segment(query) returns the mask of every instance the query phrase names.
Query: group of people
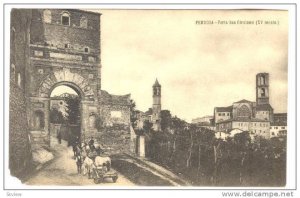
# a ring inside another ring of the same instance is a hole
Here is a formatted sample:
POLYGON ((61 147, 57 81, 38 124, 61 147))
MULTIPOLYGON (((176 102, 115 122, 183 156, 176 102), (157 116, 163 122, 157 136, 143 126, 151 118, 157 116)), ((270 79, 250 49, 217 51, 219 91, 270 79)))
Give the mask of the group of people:
MULTIPOLYGON (((81 141, 81 139, 79 135, 69 134, 68 139, 68 146, 72 146, 73 152, 73 160, 74 158, 76 162, 77 170, 78 174, 83 174, 84 175, 88 174, 88 177, 91 178, 91 176, 92 170, 98 167, 105 168, 106 171, 109 171, 111 166, 111 160, 108 156, 104 156, 104 151, 100 144, 96 143, 94 137, 91 137, 88 142, 84 141, 81 141)), ((62 135, 60 131, 57 134, 57 139, 59 144, 61 144, 62 139, 62 135)))
POLYGON ((87 143, 83 141, 82 143, 78 138, 78 141, 73 142, 72 148, 73 147, 74 158, 76 162, 77 170, 78 174, 84 173, 82 174, 88 174, 89 179, 91 177, 91 173, 92 169, 101 166, 101 167, 105 166, 106 169, 109 170, 111 165, 111 161, 109 157, 101 156, 104 152, 100 145, 99 144, 95 145, 95 141, 93 137, 92 136, 88 143, 87 143))

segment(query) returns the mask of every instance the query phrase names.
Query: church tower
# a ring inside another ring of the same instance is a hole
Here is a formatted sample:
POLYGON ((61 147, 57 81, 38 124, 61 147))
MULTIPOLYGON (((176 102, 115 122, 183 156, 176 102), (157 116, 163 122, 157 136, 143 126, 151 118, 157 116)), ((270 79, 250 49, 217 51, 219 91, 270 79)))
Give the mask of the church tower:
POLYGON ((156 131, 160 131, 161 129, 161 86, 158 81, 157 78, 153 86, 153 98, 152 117, 153 129, 156 131))
POLYGON ((269 104, 269 74, 267 73, 258 73, 256 76, 256 101, 257 105, 269 104))

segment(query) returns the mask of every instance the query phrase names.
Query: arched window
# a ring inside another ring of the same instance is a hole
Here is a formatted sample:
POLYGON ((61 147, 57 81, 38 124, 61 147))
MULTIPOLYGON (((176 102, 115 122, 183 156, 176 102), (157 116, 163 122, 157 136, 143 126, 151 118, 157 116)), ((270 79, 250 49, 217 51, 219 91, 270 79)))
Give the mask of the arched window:
POLYGON ((17 83, 20 88, 21 88, 21 75, 22 74, 18 73, 17 78, 17 83))
POLYGON ((266 95, 266 93, 265 88, 261 88, 261 97, 265 97, 266 95))
POLYGON ((82 18, 81 16, 80 23, 80 27, 85 28, 87 28, 87 18, 83 16, 82 18))
POLYGON ((43 21, 46 23, 51 23, 52 19, 51 12, 50 10, 44 10, 43 15, 43 21))
POLYGON ((14 83, 15 81, 15 71, 16 69, 14 64, 11 64, 11 79, 14 83))
POLYGON ((14 27, 12 27, 11 32, 11 42, 13 46, 15 43, 15 32, 16 32, 14 27))
POLYGON ((91 113, 89 116, 89 128, 91 129, 95 129, 96 127, 96 114, 95 113, 91 113))
POLYGON ((245 105, 243 105, 239 108, 238 109, 237 113, 238 117, 246 117, 250 118, 251 116, 251 112, 249 108, 245 105))
POLYGON ((260 85, 265 85, 265 76, 261 76, 260 79, 260 85))
POLYGON ((70 14, 66 12, 64 12, 61 17, 61 24, 63 25, 70 26, 70 14))
POLYGON ((38 110, 34 112, 34 116, 33 125, 34 129, 39 129, 37 130, 44 129, 45 125, 44 117, 44 113, 42 111, 38 110))

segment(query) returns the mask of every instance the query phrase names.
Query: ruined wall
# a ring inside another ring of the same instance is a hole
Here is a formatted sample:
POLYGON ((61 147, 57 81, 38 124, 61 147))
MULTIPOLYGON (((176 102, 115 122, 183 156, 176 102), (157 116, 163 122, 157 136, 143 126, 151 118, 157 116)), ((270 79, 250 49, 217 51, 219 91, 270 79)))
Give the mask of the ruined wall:
POLYGON ((114 124, 123 125, 128 127, 130 123, 130 110, 129 106, 115 105, 106 105, 102 104, 100 110, 100 114, 105 126, 113 126, 114 124))

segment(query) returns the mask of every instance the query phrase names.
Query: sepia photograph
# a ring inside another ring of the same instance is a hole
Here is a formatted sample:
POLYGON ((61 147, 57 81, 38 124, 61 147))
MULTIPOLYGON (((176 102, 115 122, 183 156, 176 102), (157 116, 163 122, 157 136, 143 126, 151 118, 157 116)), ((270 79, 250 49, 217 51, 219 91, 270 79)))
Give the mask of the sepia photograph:
POLYGON ((287 186, 287 152, 296 153, 287 144, 288 137, 294 140, 295 132, 289 130, 288 120, 296 115, 288 113, 289 72, 289 9, 121 9, 65 6, 61 7, 44 6, 38 8, 14 7, 9 10, 8 20, 9 24, 9 49, 8 71, 9 85, 5 86, 9 93, 6 109, 8 115, 6 148, 8 168, 4 175, 17 181, 25 188, 52 188, 87 187, 95 189, 116 188, 134 189, 139 187, 178 188, 202 187, 283 188, 287 186))

